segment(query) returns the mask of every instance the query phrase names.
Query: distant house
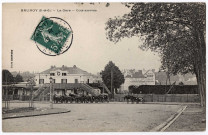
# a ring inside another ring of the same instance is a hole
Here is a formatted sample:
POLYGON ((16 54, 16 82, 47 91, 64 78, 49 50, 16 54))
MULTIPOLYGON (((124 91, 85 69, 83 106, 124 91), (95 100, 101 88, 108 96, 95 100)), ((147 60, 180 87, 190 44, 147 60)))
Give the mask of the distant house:
POLYGON ((158 85, 169 85, 174 83, 175 81, 177 86, 181 81, 184 85, 197 85, 197 83, 196 76, 192 74, 189 73, 184 75, 179 75, 181 74, 175 75, 170 75, 170 83, 168 79, 167 80, 167 76, 166 72, 162 71, 158 72, 155 73, 156 83, 158 85))
POLYGON ((138 86, 141 85, 155 85, 155 72, 154 68, 153 70, 140 70, 136 71, 135 69, 130 69, 132 70, 124 70, 123 72, 125 79, 124 85, 123 83, 121 86, 121 90, 128 90, 129 86, 134 85, 138 86))
POLYGON ((35 81, 36 85, 41 85, 46 83, 50 83, 50 77, 54 78, 53 79, 53 83, 60 83, 64 84, 69 83, 92 83, 96 81, 95 76, 91 74, 86 71, 83 70, 79 68, 75 65, 73 67, 69 67, 62 65, 64 66, 60 67, 50 66, 52 67, 44 71, 37 74, 35 74, 35 81))

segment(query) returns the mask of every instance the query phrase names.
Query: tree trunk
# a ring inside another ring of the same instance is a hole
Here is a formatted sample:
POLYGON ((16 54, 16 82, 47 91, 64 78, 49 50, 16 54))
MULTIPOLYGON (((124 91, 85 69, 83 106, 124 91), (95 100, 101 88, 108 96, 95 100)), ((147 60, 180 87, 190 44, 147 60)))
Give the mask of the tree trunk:
POLYGON ((203 32, 198 33, 201 35, 199 37, 200 41, 201 57, 202 58, 200 71, 201 85, 203 86, 201 86, 203 97, 203 105, 205 108, 206 104, 206 45, 204 37, 203 32))
POLYGON ((203 76, 205 75, 203 75, 201 70, 199 69, 197 72, 196 79, 197 77, 197 82, 199 90, 199 92, 201 100, 201 106, 204 107, 206 106, 206 88, 204 82, 204 77, 203 76))
POLYGON ((197 47, 197 52, 196 52, 198 56, 196 58, 196 73, 197 71, 196 76, 198 85, 201 101, 201 106, 204 107, 206 106, 206 45, 203 33, 204 32, 199 30, 201 29, 199 29, 195 31, 196 33, 195 32, 197 47))
POLYGON ((203 96, 201 89, 201 83, 200 79, 199 75, 200 77, 198 68, 197 66, 196 70, 195 74, 196 74, 197 83, 198 87, 198 91, 200 96, 200 101, 201 107, 203 104, 203 98, 202 94, 203 96))
POLYGON ((118 90, 119 89, 115 88, 115 94, 118 94, 118 90))

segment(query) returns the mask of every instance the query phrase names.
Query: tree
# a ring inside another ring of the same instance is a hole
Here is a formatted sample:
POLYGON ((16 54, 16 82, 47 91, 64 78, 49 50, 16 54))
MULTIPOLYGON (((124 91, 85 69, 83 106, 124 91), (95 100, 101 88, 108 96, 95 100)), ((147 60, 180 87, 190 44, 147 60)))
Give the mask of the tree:
POLYGON ((18 73, 14 79, 15 79, 15 82, 23 82, 23 77, 19 74, 18 73))
MULTIPOLYGON (((111 89, 111 72, 113 75, 113 82, 112 91, 115 88, 117 94, 117 90, 124 82, 125 81, 124 76, 121 72, 119 68, 111 61, 105 66, 105 67, 104 71, 101 71, 102 79, 106 86, 110 89, 111 89)), ((113 91, 112 93, 114 93, 113 91)))
POLYGON ((131 85, 127 88, 129 89, 129 93, 133 93, 133 91, 139 86, 133 85, 131 85))
POLYGON ((199 89, 201 100, 201 105, 206 107, 206 52, 205 33, 206 27, 205 23, 206 17, 206 7, 205 3, 124 3, 129 8, 131 8, 131 12, 120 17, 110 18, 106 24, 107 39, 116 43, 123 38, 127 37, 129 38, 135 36, 141 38, 144 42, 142 46, 139 47, 144 50, 150 49, 155 52, 158 52, 161 58, 161 62, 162 64, 161 68, 166 71, 168 75, 173 74, 174 75, 180 73, 185 74, 190 72, 196 74, 197 81, 199 89))
POLYGON ((7 70, 3 70, 2 73, 2 83, 8 85, 6 84, 10 84, 14 82, 14 79, 12 74, 7 70))

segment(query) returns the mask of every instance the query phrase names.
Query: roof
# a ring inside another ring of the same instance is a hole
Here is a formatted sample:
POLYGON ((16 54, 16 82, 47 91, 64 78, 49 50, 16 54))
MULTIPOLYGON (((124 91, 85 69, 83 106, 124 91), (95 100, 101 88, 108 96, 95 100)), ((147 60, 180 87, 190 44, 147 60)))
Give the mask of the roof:
POLYGON ((67 71, 67 73, 72 74, 79 74, 92 75, 86 71, 83 70, 77 67, 76 66, 75 64, 73 67, 69 67, 65 66, 59 67, 51 66, 51 68, 44 71, 39 74, 50 74, 51 71, 61 70, 62 71, 67 71))
MULTIPOLYGON (((6 87, 18 88, 22 88, 31 89, 31 85, 29 83, 27 84, 16 84, 6 85, 2 85, 3 88, 6 87)), ((40 86, 34 86, 33 84, 33 90, 40 88, 38 87, 40 86)))
POLYGON ((144 78, 146 77, 142 74, 142 70, 138 70, 138 71, 133 73, 132 76, 130 75, 125 76, 128 78, 144 78))
POLYGON ((138 72, 135 72, 132 76, 132 78, 144 78, 146 77, 142 74, 142 70, 138 70, 138 72))

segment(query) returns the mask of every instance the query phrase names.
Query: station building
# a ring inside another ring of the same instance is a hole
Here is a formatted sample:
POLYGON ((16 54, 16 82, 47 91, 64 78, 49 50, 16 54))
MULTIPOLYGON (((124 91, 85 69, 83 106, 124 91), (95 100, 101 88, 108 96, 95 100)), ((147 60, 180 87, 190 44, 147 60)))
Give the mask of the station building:
POLYGON ((36 85, 40 86, 47 83, 50 83, 50 79, 52 76, 53 82, 54 83, 60 83, 64 84, 71 83, 92 83, 97 81, 95 76, 92 74, 79 68, 75 65, 73 67, 69 67, 62 65, 64 66, 60 67, 50 66, 52 67, 48 69, 35 75, 35 80, 34 78, 36 85))
POLYGON ((58 67, 52 66, 48 69, 37 74, 36 74, 34 79, 36 86, 38 86, 39 87, 37 91, 35 92, 35 96, 33 97, 37 97, 41 94, 39 93, 45 93, 45 94, 49 93, 49 85, 52 77, 52 82, 54 93, 54 94, 58 95, 62 95, 74 94, 83 93, 84 95, 89 94, 93 95, 97 95, 101 93, 101 90, 96 87, 96 88, 90 86, 90 84, 96 83, 100 83, 98 77, 79 68, 75 65, 72 67, 68 67, 63 65, 62 67, 58 67))

